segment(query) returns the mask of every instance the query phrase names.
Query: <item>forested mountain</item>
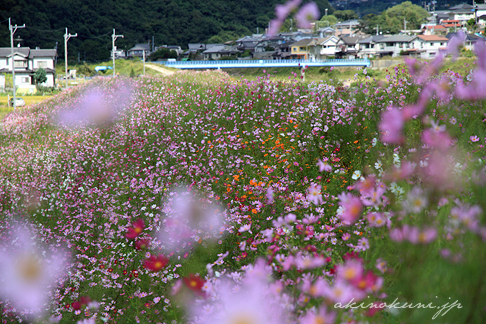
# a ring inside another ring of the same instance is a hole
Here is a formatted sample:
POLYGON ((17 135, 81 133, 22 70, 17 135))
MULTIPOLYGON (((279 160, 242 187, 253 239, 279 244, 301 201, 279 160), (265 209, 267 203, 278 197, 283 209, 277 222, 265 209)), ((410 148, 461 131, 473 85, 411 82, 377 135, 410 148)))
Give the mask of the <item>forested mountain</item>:
MULTIPOLYGON (((336 10, 354 10, 361 17, 371 13, 378 14, 389 8, 401 3, 406 0, 366 0, 368 1, 360 0, 331 0, 330 3, 336 10)), ((473 1, 471 0, 435 0, 435 10, 445 10, 455 5, 463 3, 467 3, 472 5, 473 1)), ((431 11, 433 7, 432 0, 408 0, 415 4, 420 6, 429 5, 431 11)), ((476 3, 484 3, 484 0, 477 0, 476 3)))
MULTIPOLYGON (((112 43, 111 36, 114 27, 117 34, 124 35, 124 39, 118 37, 116 44, 118 48, 129 49, 136 43, 146 43, 154 37, 156 46, 165 44, 186 46, 190 43, 204 42, 217 35, 223 40, 255 33, 258 26, 261 32, 267 27, 270 20, 275 17, 274 10, 276 4, 286 2, 284 0, 118 0, 0 0, 0 47, 10 46, 10 38, 8 28, 8 18, 12 17, 12 23, 20 25, 25 24, 27 28, 18 30, 15 35, 23 39, 22 46, 54 48, 58 42, 58 51, 60 58, 64 58, 64 39, 65 27, 69 28, 69 33, 73 34, 77 33, 78 37, 69 39, 68 53, 70 60, 79 58, 90 61, 109 58, 112 43)), ((327 0, 315 0, 323 14, 328 7, 331 14, 332 9, 327 0)))

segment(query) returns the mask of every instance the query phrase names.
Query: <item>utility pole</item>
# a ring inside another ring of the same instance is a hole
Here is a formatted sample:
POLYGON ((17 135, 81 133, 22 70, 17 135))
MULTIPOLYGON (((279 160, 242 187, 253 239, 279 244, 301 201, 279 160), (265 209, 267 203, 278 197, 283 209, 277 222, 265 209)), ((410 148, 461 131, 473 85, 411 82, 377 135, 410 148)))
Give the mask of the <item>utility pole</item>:
POLYGON ((290 28, 290 32, 292 32, 293 19, 291 17, 290 21, 291 25, 290 28))
POLYGON ((377 25, 376 28, 373 29, 376 29, 376 35, 379 35, 379 25, 377 25))
POLYGON ((65 33, 64 37, 64 41, 65 57, 65 61, 66 85, 66 89, 68 86, 68 59, 67 44, 68 40, 72 37, 77 37, 77 33, 74 35, 68 34, 68 29, 67 27, 65 33))
POLYGON ((14 112, 16 109, 16 96, 15 77, 15 73, 14 54, 13 49, 14 45, 13 40, 13 36, 18 28, 25 28, 25 24, 22 26, 16 26, 18 25, 12 26, 11 23, 11 18, 9 18, 9 26, 11 42, 11 53, 12 67, 12 71, 13 91, 13 102, 14 112))
POLYGON ((407 27, 407 22, 405 18, 404 19, 404 31, 408 30, 407 29, 407 28, 406 25, 407 27))
POLYGON ((113 77, 115 77, 115 51, 116 47, 115 46, 115 42, 118 37, 124 38, 124 35, 116 35, 115 30, 116 29, 113 29, 112 42, 112 49, 113 67, 113 77))
POLYGON ((142 52, 143 56, 143 74, 145 77, 145 51, 143 48, 142 52))

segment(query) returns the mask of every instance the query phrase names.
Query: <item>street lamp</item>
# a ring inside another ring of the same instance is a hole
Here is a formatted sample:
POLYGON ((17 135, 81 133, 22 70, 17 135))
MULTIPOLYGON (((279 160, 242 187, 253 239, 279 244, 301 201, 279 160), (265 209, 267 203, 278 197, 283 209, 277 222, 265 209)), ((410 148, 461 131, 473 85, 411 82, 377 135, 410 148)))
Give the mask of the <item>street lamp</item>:
POLYGON ((115 40, 119 37, 125 38, 124 37, 124 35, 116 35, 115 30, 115 29, 113 29, 112 40, 112 49, 113 67, 113 77, 115 77, 115 47, 115 40))
POLYGON ((65 31, 64 39, 65 55, 65 62, 66 84, 66 88, 68 88, 68 61, 67 44, 68 40, 72 37, 77 37, 77 33, 74 35, 68 34, 68 28, 66 28, 65 31))

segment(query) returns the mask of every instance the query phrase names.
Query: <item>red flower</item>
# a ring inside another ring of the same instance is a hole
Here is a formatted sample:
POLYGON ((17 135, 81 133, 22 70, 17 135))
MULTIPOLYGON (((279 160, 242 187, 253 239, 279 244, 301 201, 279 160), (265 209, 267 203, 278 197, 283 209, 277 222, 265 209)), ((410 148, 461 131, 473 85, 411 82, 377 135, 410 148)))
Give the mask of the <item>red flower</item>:
POLYGON ((71 306, 72 306, 74 310, 80 310, 82 305, 81 304, 80 302, 76 301, 72 303, 71 306))
POLYGON ((203 294, 202 289, 203 285, 204 287, 205 282, 202 278, 197 275, 190 274, 189 277, 182 278, 187 287, 192 290, 196 293, 201 294, 203 294))
POLYGON ((159 254, 156 258, 153 254, 149 259, 145 260, 144 266, 145 264, 146 268, 152 271, 159 271, 163 268, 169 263, 169 259, 163 255, 159 254))
POLYGON ((81 295, 80 300, 81 305, 86 305, 90 303, 91 301, 90 297, 86 296, 82 296, 81 295))
POLYGON ((132 225, 133 227, 128 228, 128 232, 126 233, 126 237, 129 239, 134 239, 142 232, 145 227, 145 225, 143 219, 138 218, 132 225))
POLYGON ((140 250, 148 248, 150 244, 150 240, 148 239, 141 239, 136 242, 135 247, 138 250, 140 250))

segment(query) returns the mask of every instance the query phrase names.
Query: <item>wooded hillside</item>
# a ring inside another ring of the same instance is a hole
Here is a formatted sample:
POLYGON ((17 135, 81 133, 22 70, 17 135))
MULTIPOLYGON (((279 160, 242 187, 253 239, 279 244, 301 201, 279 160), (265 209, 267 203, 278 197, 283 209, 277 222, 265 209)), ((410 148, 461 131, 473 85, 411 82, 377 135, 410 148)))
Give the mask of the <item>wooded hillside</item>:
MULTIPOLYGON (((111 35, 115 27, 117 33, 126 37, 117 39, 116 44, 118 48, 129 49, 136 43, 146 43, 154 37, 156 46, 167 44, 185 46, 189 43, 205 42, 217 34, 224 40, 254 33, 259 29, 261 33, 267 27, 270 20, 275 17, 274 10, 276 4, 286 2, 282 0, 208 0, 204 1, 194 0, 0 0, 0 47, 11 45, 8 28, 8 18, 12 17, 12 23, 20 25, 25 24, 27 28, 18 30, 14 37, 20 36, 23 40, 22 46, 54 48, 58 41, 58 51, 60 58, 64 56, 64 38, 65 28, 68 27, 71 34, 77 33, 78 37, 69 39, 68 55, 70 59, 77 59, 79 53, 81 60, 93 61, 109 58, 111 47, 111 35)), ((327 0, 315 0, 323 14, 326 7, 333 11, 327 0)))

